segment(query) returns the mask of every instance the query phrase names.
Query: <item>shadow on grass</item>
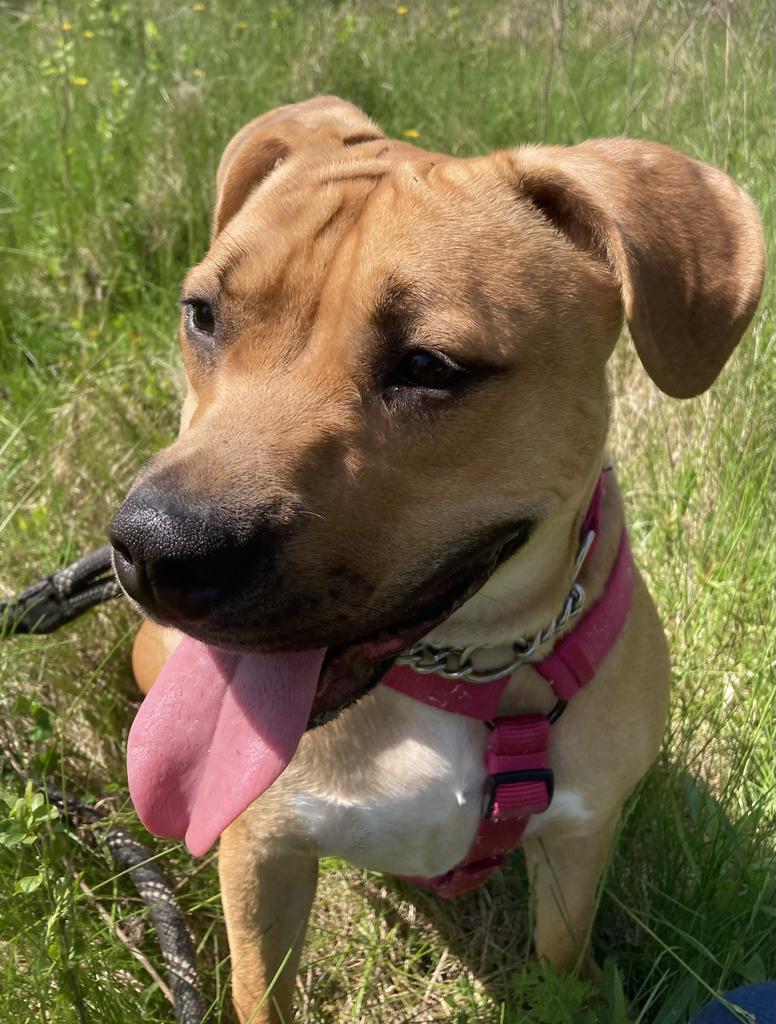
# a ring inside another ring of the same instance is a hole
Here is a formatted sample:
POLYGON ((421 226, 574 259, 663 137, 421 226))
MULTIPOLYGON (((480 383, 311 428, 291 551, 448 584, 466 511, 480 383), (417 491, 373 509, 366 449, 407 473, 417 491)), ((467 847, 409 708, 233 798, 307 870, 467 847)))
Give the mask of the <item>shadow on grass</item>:
MULTIPOLYGON (((776 975, 776 853, 773 821, 765 801, 734 820, 704 782, 693 776, 681 762, 664 760, 651 771, 628 806, 603 890, 593 940, 597 963, 605 965, 599 989, 588 982, 563 977, 533 959, 530 943, 532 907, 522 854, 514 853, 507 866, 480 889, 450 902, 390 877, 368 876, 362 894, 398 940, 409 943, 418 921, 435 929, 450 956, 490 998, 502 1017, 493 1018, 493 1007, 474 1018, 470 1013, 449 1020, 528 1022, 539 1024, 571 1021, 587 1024, 619 1024, 628 1020, 658 1024, 683 1024, 717 993, 745 983, 765 980, 776 975), (401 911, 404 900, 415 909, 413 922, 401 911)), ((439 954, 430 951, 414 965, 418 973, 427 972, 431 985, 440 972, 439 954)))

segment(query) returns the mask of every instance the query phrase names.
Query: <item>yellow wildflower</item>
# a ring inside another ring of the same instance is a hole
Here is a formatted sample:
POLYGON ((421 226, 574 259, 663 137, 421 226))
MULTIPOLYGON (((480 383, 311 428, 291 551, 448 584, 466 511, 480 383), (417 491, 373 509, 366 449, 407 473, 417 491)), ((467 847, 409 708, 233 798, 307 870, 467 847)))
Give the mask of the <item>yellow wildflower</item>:
POLYGON ((201 78, 205 77, 205 73, 204 70, 197 68, 193 69, 192 74, 194 77, 201 78))
POLYGON ((237 28, 241 30, 244 30, 248 28, 248 22, 243 20, 244 21, 238 21, 237 24, 237 28))
POLYGON ((72 83, 77 86, 86 86, 89 80, 88 78, 80 75, 77 75, 72 78, 72 83))
POLYGON ((402 135, 407 138, 416 139, 420 137, 420 133, 417 129, 411 128, 413 129, 408 129, 402 132, 402 135))
POLYGON ((203 3, 195 3, 193 6, 193 10, 199 12, 203 12, 205 9, 205 4, 203 3))
POLYGON ((70 22, 66 21, 62 23, 62 30, 66 32, 72 30, 73 26, 70 22))
POLYGON ((399 6, 395 8, 396 15, 401 16, 406 15, 410 9, 405 6, 399 6))
POLYGON ((83 37, 84 38, 88 40, 94 38, 95 34, 92 30, 87 29, 82 33, 83 37))

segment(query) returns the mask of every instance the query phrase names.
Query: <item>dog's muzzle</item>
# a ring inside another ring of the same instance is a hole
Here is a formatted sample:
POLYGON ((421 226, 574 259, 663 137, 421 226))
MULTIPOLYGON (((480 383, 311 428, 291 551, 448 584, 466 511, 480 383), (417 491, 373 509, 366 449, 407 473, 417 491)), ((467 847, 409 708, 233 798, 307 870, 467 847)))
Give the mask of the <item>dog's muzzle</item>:
POLYGON ((205 617, 215 604, 237 591, 256 563, 257 548, 271 545, 271 530, 255 530, 243 538, 214 504, 162 488, 152 483, 144 483, 134 489, 110 522, 109 535, 114 551, 114 566, 121 585, 127 593, 150 614, 185 623, 193 623, 205 617))

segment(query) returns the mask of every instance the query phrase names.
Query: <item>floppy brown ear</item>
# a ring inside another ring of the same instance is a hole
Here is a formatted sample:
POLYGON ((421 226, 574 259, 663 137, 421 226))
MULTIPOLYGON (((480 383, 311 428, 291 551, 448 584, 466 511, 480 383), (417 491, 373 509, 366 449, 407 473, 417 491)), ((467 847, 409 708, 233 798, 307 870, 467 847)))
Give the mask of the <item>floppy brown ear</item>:
POLYGON ((292 154, 313 147, 320 151, 332 146, 346 146, 384 137, 383 133, 367 116, 351 103, 332 96, 322 96, 299 103, 280 107, 249 122, 231 139, 222 156, 217 173, 217 190, 211 242, 241 207, 252 190, 259 184, 285 159, 292 154))
POLYGON ((765 253, 761 224, 754 203, 724 172, 689 158, 661 144, 622 139, 590 141, 573 147, 528 147, 507 153, 509 181, 574 245, 607 262, 619 285, 629 329, 642 363, 661 390, 674 397, 687 398, 705 391, 718 375, 753 316, 763 285, 765 253))

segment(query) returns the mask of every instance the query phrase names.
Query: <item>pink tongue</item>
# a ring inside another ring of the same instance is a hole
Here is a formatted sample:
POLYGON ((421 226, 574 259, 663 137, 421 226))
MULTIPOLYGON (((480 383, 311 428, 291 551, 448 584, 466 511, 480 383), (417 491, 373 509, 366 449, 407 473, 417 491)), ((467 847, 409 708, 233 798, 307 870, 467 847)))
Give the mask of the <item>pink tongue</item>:
POLYGON ((224 829, 274 782, 289 763, 307 725, 325 650, 262 656, 224 652, 185 636, 162 670, 131 726, 128 742, 128 777, 131 796, 139 817, 149 830, 164 837, 184 838, 192 855, 205 854, 224 829))

